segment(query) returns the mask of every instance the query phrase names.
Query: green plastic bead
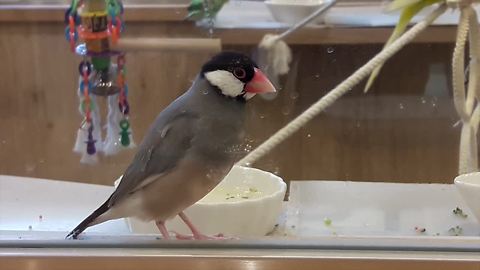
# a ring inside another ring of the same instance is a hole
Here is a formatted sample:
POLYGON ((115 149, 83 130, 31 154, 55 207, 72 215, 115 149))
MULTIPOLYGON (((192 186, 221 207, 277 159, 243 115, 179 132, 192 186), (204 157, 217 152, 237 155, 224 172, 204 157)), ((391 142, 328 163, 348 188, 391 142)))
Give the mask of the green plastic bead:
POLYGON ((120 132, 121 138, 121 144, 126 147, 130 145, 130 138, 128 130, 130 126, 128 120, 124 119, 120 121, 120 128, 123 130, 120 132))
MULTIPOLYGON (((85 101, 82 101, 81 104, 81 111, 85 113, 85 101)), ((93 102, 90 102, 90 111, 93 111, 95 107, 93 102)))
POLYGON ((92 63, 95 69, 98 70, 106 70, 109 68, 110 64, 110 59, 108 58, 101 58, 93 57, 92 59, 92 63))

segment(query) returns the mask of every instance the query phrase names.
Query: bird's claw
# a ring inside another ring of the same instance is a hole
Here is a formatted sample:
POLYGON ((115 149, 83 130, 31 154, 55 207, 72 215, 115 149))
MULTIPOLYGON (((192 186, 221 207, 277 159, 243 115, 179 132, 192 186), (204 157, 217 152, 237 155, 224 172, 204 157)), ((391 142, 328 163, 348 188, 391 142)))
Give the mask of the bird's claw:
POLYGON ((212 236, 204 235, 205 234, 189 235, 181 234, 174 231, 173 232, 174 234, 176 239, 179 240, 231 240, 236 238, 226 237, 221 233, 212 236))

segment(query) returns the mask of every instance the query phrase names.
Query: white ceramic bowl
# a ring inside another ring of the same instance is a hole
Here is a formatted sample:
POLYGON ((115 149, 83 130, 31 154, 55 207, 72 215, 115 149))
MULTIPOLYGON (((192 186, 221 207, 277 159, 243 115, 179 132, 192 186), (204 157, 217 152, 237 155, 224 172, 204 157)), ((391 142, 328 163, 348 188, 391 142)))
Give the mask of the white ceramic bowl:
POLYGON ((456 177, 454 182, 462 197, 470 209, 473 214, 477 219, 480 223, 480 172, 476 172, 474 173, 464 174, 456 177))
MULTIPOLYGON (((246 237, 263 236, 272 231, 282 211, 282 204, 286 190, 286 185, 282 178, 268 172, 253 168, 235 166, 220 184, 200 201, 185 210, 186 214, 201 232, 208 235, 222 233, 228 236, 246 237)), ((158 230, 153 222, 147 223, 128 217, 127 221, 133 233, 148 234, 153 233, 158 234, 158 230)), ((168 229, 186 234, 190 234, 189 230, 178 217, 166 223, 168 229)))
MULTIPOLYGON (((266 0, 265 3, 270 11, 270 12, 275 20, 281 22, 292 25, 302 20, 317 10, 321 7, 327 3, 323 0, 299 0, 295 1, 289 0, 266 0)), ((322 23, 324 15, 320 15, 310 23, 318 24, 322 23)))

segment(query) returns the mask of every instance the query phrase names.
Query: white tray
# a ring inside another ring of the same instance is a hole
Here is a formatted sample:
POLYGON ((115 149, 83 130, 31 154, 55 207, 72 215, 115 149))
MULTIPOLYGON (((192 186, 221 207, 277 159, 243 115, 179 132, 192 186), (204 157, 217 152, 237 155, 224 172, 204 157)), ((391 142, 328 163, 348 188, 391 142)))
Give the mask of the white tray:
POLYGON ((477 237, 480 248, 480 225, 462 200, 454 185, 440 184, 409 184, 358 182, 320 181, 292 181, 290 185, 290 192, 289 205, 286 220, 286 228, 290 230, 290 234, 302 238, 321 236, 374 237, 401 237, 420 238, 428 236, 435 237, 441 236, 454 237, 449 229, 458 226, 463 229, 460 237, 477 237), (465 218, 453 214, 453 210, 457 207, 461 208, 469 217, 465 218), (416 231, 415 227, 427 229, 424 233, 416 231), (325 220, 331 220, 331 225, 327 225, 325 220))
MULTIPOLYGON (((259 239, 244 239, 228 244, 253 247, 266 245, 281 247, 288 246, 295 247, 348 249, 346 248, 438 250, 455 249, 480 250, 480 225, 470 216, 464 220, 451 214, 452 208, 460 207, 469 215, 469 211, 452 185, 400 184, 323 181, 292 181, 290 191, 290 201, 285 204, 285 212, 280 219, 278 228, 272 235, 259 239), (463 228, 463 236, 449 236, 448 228, 458 225, 463 228), (419 234, 414 231, 413 226, 426 226, 427 234, 419 234), (325 226, 324 220, 328 216, 332 221, 332 226, 325 226), (432 235, 438 232, 440 236, 432 235)), ((110 195, 114 187, 40 179, 0 175, 0 244, 10 244, 14 241, 32 241, 61 244, 65 235, 110 195)), ((83 239, 111 243, 134 243, 155 240, 157 235, 143 235, 132 233, 123 218, 89 228, 83 239)))

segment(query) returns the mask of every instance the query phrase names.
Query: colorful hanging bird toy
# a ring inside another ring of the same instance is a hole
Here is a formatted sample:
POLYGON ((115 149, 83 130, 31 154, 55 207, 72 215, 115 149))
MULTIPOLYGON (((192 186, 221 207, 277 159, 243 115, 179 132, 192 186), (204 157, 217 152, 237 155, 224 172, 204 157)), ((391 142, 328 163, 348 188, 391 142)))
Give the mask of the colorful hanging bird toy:
POLYGON ((77 139, 73 151, 82 154, 81 163, 91 163, 98 162, 98 153, 102 152, 106 155, 112 155, 125 148, 134 146, 129 119, 130 108, 128 101, 128 88, 126 80, 126 62, 125 53, 111 48, 112 44, 116 44, 125 27, 122 18, 124 9, 120 0, 73 0, 65 15, 65 36, 70 45, 72 51, 83 58, 78 67, 79 79, 78 95, 80 103, 79 109, 81 114, 84 118, 77 132, 77 139), (102 133, 100 111, 97 101, 97 97, 107 97, 108 113, 106 127, 106 136, 102 141, 102 133))

